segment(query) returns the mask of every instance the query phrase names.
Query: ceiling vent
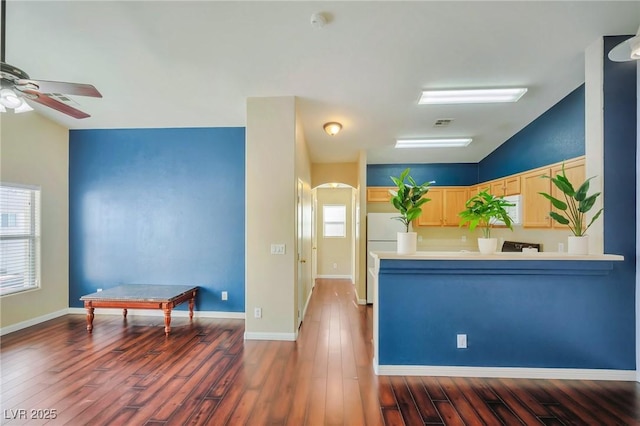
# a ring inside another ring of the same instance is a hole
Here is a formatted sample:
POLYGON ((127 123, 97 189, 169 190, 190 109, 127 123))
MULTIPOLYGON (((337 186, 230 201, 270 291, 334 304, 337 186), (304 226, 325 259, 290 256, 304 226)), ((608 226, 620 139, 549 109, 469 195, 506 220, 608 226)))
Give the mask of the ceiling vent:
POLYGON ((434 127, 438 128, 441 127, 446 127, 450 125, 453 120, 454 119, 437 119, 434 124, 434 127))

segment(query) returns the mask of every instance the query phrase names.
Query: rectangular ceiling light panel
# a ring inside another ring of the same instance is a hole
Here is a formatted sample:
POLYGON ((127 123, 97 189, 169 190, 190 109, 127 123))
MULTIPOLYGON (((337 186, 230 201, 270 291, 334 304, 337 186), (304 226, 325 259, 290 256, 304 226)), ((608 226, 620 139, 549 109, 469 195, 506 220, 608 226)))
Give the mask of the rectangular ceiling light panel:
POLYGON ((450 104, 475 103, 517 102, 527 91, 527 88, 509 88, 505 89, 478 89, 456 90, 427 90, 423 91, 418 103, 421 104, 450 104))
POLYGON ((471 138, 456 138, 454 139, 398 139, 396 142, 395 148, 439 148, 462 147, 468 146, 472 140, 471 138))

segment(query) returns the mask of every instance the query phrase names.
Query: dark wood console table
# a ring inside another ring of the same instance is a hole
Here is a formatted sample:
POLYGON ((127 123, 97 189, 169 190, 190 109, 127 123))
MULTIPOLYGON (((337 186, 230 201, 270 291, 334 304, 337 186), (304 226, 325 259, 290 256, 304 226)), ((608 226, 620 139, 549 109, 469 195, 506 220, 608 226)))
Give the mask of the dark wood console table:
POLYGON ((175 285, 122 285, 80 297, 87 311, 87 331, 92 333, 95 308, 123 308, 123 317, 127 317, 127 309, 162 309, 164 313, 165 331, 166 336, 170 333, 171 311, 174 307, 186 301, 189 301, 189 317, 192 322, 196 294, 199 287, 175 285))

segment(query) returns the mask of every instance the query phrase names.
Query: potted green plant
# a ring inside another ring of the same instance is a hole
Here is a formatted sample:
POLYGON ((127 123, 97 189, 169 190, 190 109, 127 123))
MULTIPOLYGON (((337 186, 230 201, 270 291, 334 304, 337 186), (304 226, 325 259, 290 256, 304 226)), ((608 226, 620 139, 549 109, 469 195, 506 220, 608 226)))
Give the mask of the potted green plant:
POLYGON ((417 219, 422 212, 421 206, 431 200, 423 196, 427 194, 433 181, 424 183, 420 185, 410 176, 410 168, 406 168, 399 177, 389 176, 396 186, 396 190, 390 190, 391 196, 391 202, 401 215, 394 218, 402 222, 405 226, 405 232, 398 232, 398 254, 412 254, 416 252, 417 246, 417 233, 413 232, 409 232, 409 226, 413 220, 417 219))
POLYGON ((499 222, 512 230, 512 220, 505 207, 515 206, 501 197, 497 197, 485 191, 481 191, 476 195, 470 198, 465 205, 465 210, 459 213, 460 219, 459 226, 469 225, 469 229, 472 231, 478 227, 482 228, 483 238, 478 238, 478 244, 480 252, 484 254, 488 254, 495 253, 497 249, 497 238, 491 238, 491 226, 499 222))
POLYGON ((540 192, 539 194, 548 199, 557 211, 550 211, 550 217, 560 224, 567 225, 573 235, 568 238, 568 253, 573 254, 588 254, 588 238, 585 233, 603 211, 603 208, 594 214, 591 220, 587 223, 586 213, 592 209, 600 192, 590 195, 587 194, 590 186, 590 181, 593 177, 587 179, 575 190, 573 185, 567 178, 563 163, 561 173, 554 177, 545 175, 541 177, 549 179, 563 195, 564 201, 554 197, 548 193, 540 192))

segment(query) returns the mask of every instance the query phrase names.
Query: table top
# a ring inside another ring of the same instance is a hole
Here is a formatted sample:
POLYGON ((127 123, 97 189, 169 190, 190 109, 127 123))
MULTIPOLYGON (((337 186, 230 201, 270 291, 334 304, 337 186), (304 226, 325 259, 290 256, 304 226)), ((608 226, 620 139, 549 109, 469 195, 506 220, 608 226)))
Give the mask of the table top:
POLYGON ((171 285, 133 284, 122 285, 106 289, 102 291, 85 295, 80 298, 81 301, 90 301, 113 300, 132 301, 169 302, 189 292, 197 290, 198 286, 171 285))

